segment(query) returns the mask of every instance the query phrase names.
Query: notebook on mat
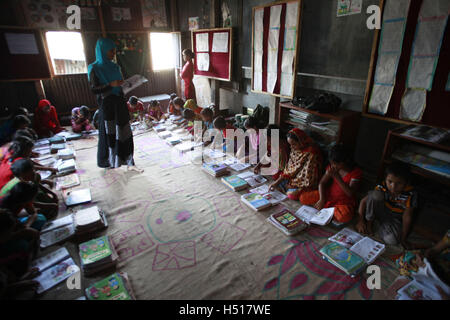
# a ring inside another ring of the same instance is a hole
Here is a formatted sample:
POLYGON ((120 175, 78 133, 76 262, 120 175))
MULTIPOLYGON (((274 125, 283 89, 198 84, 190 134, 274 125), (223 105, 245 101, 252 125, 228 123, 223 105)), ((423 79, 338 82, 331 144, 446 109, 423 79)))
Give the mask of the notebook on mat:
POLYGON ((92 201, 90 189, 81 189, 77 190, 66 190, 63 192, 63 196, 65 203, 68 207, 86 203, 87 203, 92 201))

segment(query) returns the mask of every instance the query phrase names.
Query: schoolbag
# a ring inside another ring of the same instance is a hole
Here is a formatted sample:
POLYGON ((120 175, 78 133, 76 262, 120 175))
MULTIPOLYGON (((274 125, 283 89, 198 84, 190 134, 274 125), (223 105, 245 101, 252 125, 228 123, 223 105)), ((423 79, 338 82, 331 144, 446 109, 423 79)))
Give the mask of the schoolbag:
POLYGON ((329 93, 320 93, 306 98, 302 97, 297 97, 293 99, 293 104, 307 109, 321 113, 333 113, 338 111, 341 105, 342 101, 339 97, 329 93))
POLYGON ((268 107, 264 107, 260 105, 258 105, 254 111, 252 117, 256 119, 258 128, 265 128, 268 126, 270 117, 270 110, 268 107))

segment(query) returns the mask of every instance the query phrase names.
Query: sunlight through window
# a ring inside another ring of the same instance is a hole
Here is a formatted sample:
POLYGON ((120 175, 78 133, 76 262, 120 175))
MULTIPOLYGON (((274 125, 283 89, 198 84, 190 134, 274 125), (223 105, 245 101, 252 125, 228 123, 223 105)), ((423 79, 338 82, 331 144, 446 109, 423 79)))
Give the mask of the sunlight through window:
POLYGON ((56 75, 61 75, 74 74, 87 73, 86 61, 81 33, 75 32, 47 32, 46 36, 48 47, 54 70, 56 75))
POLYGON ((173 39, 173 35, 169 33, 151 33, 150 36, 151 49, 153 70, 155 71, 166 70, 175 68, 175 51, 173 39))

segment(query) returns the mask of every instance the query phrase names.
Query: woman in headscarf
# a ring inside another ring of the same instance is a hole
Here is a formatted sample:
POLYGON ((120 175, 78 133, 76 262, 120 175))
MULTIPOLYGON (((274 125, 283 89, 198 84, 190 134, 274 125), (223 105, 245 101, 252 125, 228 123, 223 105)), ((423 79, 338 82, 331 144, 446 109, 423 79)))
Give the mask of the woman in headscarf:
POLYGON ((125 98, 121 86, 124 82, 120 67, 113 61, 116 54, 116 46, 112 40, 105 38, 101 38, 97 41, 96 50, 96 61, 89 66, 88 71, 88 76, 90 83, 92 92, 97 95, 97 99, 100 105, 99 120, 99 133, 98 154, 97 158, 98 166, 102 168, 117 168, 127 164, 129 170, 141 172, 144 171, 135 167, 134 156, 134 146, 129 114, 125 98))
POLYGON ((35 115, 34 126, 36 132, 40 138, 45 138, 50 137, 64 130, 61 126, 59 121, 55 107, 51 105, 51 101, 44 99, 39 102, 38 106, 35 111, 35 115))
POLYGON ((288 143, 290 144, 291 150, 288 163, 280 177, 270 186, 273 191, 278 186, 285 191, 291 200, 299 200, 302 193, 309 191, 314 190, 318 187, 320 171, 322 164, 322 159, 321 152, 312 139, 303 131, 297 128, 295 128, 288 133, 287 138, 288 143))
POLYGON ((194 54, 191 49, 186 49, 182 52, 183 58, 183 59, 186 63, 183 68, 180 77, 184 80, 185 86, 185 99, 187 100, 191 99, 196 100, 196 98, 195 87, 193 83, 194 71, 194 65, 192 60, 194 59, 194 54))
POLYGON ((184 109, 189 109, 193 111, 197 114, 200 115, 203 109, 204 108, 199 107, 193 99, 188 99, 184 105, 184 109))

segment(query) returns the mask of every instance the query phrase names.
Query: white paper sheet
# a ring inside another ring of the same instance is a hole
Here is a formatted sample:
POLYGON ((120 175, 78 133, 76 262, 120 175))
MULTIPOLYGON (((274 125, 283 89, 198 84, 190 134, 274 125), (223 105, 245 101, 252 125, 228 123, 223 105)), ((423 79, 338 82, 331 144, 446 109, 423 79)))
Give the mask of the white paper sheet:
POLYGON ((429 58, 415 58, 411 59, 409 72, 409 76, 407 82, 407 88, 416 88, 431 89, 434 77, 435 65, 436 57, 431 57, 429 58))
POLYGON ((253 79, 253 89, 256 91, 262 91, 262 77, 263 63, 262 59, 263 53, 263 32, 264 28, 263 25, 264 9, 259 9, 255 11, 254 23, 255 21, 254 38, 254 53, 253 51, 254 59, 253 66, 254 70, 253 79))
POLYGON ((417 36, 415 40, 414 49, 414 54, 415 56, 419 55, 423 56, 430 55, 437 55, 439 49, 441 45, 442 37, 446 26, 447 20, 445 19, 439 19, 441 20, 424 21, 419 23, 416 30, 417 36))
POLYGON ((410 4, 410 0, 387 0, 385 3, 385 7, 383 17, 383 21, 396 19, 400 18, 404 18, 407 14, 409 9, 410 4))
POLYGON ((197 57, 196 61, 198 70, 201 71, 209 71, 210 63, 210 58, 209 53, 197 53, 197 57))
POLYGON ((229 34, 230 33, 225 32, 223 33, 214 33, 213 41, 213 45, 212 52, 222 53, 226 53, 228 52, 229 34))
POLYGON ((350 250, 358 255, 365 260, 368 265, 370 265, 383 253, 385 249, 385 245, 376 241, 375 241, 368 237, 364 237, 364 238, 351 247, 350 250))
POLYGON ((298 2, 289 2, 291 3, 287 3, 286 10, 286 23, 285 21, 286 26, 291 27, 296 27, 298 22, 298 2))
POLYGON ((381 53, 399 52, 402 48, 403 37, 405 24, 404 20, 393 22, 385 23, 383 27, 383 34, 380 45, 382 50, 381 53))
POLYGON ((450 2, 447 0, 425 0, 422 5, 421 9, 420 14, 419 13, 421 19, 429 17, 438 17, 447 14, 447 16, 450 9, 450 2))
POLYGON ((197 33, 196 36, 196 51, 199 52, 209 52, 209 34, 207 33, 197 33))
POLYGON ((278 28, 280 27, 281 17, 282 5, 278 5, 270 7, 270 28, 278 28))
POLYGON ((285 50, 295 50, 297 38, 297 30, 294 28, 290 28, 285 30, 284 51, 285 50))
POLYGON ((369 103, 369 113, 375 113, 381 115, 386 115, 388 108, 393 92, 394 86, 374 85, 372 90, 372 94, 369 103))
POLYGON ((35 55, 39 54, 39 52, 35 36, 34 34, 10 33, 4 33, 10 54, 18 54, 35 55))
POLYGON ((280 94, 284 96, 292 97, 294 93, 293 92, 293 84, 294 78, 293 74, 286 73, 282 73, 281 76, 281 83, 280 94))
POLYGON ((403 97, 401 104, 400 119, 419 122, 422 119, 426 106, 427 91, 423 89, 408 89, 403 97))
POLYGON ((254 75, 253 86, 254 90, 257 91, 262 91, 262 72, 255 71, 254 75))
POLYGON ((378 60, 375 78, 375 84, 387 84, 394 85, 396 75, 398 59, 399 55, 397 54, 384 54, 380 55, 378 60))

